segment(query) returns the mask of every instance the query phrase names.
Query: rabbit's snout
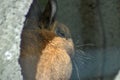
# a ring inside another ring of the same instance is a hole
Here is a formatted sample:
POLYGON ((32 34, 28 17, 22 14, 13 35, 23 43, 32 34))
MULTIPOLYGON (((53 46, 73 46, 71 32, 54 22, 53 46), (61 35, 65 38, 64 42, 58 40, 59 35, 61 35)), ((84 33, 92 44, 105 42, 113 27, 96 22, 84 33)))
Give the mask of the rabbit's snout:
POLYGON ((50 31, 51 31, 58 36, 53 39, 53 43, 57 45, 55 46, 62 48, 60 49, 65 49, 68 55, 69 54, 71 57, 74 53, 74 45, 72 40, 70 31, 69 31, 68 27, 63 24, 56 21, 55 21, 53 25, 51 27, 50 31))

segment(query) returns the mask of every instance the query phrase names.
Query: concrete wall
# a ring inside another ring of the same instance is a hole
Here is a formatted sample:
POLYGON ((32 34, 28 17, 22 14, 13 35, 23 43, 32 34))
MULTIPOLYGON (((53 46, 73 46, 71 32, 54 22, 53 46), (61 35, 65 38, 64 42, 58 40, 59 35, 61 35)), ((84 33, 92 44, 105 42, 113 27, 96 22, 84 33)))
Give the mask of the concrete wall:
POLYGON ((25 21, 25 16, 27 12, 32 1, 33 0, 0 0, 0 80, 22 80, 22 78, 19 63, 18 65, 18 61, 20 46, 20 36, 23 25, 24 19, 25 21))

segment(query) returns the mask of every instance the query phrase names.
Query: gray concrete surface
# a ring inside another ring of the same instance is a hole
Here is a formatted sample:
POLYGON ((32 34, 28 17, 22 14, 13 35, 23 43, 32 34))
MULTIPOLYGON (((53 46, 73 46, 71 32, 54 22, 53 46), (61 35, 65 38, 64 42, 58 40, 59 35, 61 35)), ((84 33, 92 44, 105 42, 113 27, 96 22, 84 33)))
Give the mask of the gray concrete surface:
POLYGON ((22 80, 22 78, 19 63, 18 65, 18 60, 20 48, 20 36, 23 25, 23 23, 25 19, 25 15, 27 12, 32 1, 33 0, 0 0, 0 80, 22 80))

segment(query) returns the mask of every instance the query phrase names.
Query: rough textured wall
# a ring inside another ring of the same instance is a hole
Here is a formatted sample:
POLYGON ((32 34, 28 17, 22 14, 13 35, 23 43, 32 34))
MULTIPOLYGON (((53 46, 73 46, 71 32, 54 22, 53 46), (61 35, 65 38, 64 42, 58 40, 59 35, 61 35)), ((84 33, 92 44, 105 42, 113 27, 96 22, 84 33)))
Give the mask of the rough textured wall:
POLYGON ((32 1, 33 0, 0 0, 0 80, 22 80, 20 69, 20 66, 18 65, 18 61, 20 45, 20 35, 23 25, 23 23, 25 19, 25 15, 27 12, 32 1))

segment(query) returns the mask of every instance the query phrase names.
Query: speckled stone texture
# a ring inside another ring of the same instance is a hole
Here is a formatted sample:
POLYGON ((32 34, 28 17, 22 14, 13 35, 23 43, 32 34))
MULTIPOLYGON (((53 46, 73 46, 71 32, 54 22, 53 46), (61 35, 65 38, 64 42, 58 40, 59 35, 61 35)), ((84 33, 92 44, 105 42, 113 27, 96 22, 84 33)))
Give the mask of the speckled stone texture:
POLYGON ((25 21, 25 16, 28 11, 30 5, 32 1, 33 0, 0 0, 0 80, 22 80, 21 72, 20 71, 20 67, 18 63, 18 60, 20 48, 20 36, 23 25, 24 19, 25 21))

